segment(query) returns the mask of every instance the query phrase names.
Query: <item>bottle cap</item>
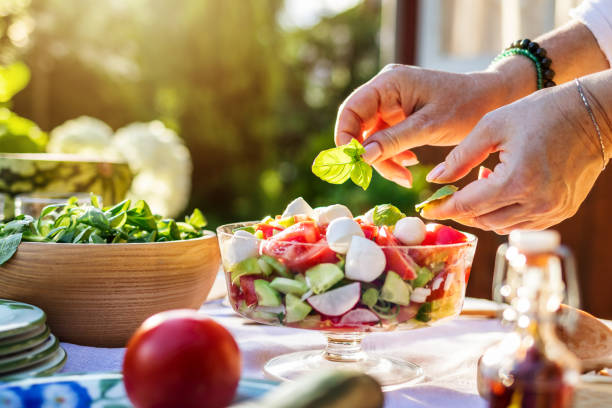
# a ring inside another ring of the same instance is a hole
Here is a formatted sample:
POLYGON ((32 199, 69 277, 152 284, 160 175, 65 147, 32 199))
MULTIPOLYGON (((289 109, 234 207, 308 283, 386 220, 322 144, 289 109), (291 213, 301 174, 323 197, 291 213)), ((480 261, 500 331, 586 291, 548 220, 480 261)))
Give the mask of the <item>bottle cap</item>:
POLYGON ((526 253, 550 252, 556 250, 560 244, 560 235, 557 231, 551 230, 538 231, 520 230, 514 230, 510 233, 509 242, 511 246, 515 247, 520 251, 526 253))

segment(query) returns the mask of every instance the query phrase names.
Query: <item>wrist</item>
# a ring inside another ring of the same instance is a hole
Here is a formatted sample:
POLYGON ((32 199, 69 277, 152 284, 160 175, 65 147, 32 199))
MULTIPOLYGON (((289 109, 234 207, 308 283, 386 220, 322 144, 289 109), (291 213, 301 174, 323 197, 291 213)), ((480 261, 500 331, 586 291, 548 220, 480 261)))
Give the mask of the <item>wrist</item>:
POLYGON ((504 99, 505 104, 509 104, 530 94, 537 91, 537 72, 533 62, 521 55, 516 55, 505 58, 490 65, 485 72, 493 74, 496 85, 499 89, 504 99))

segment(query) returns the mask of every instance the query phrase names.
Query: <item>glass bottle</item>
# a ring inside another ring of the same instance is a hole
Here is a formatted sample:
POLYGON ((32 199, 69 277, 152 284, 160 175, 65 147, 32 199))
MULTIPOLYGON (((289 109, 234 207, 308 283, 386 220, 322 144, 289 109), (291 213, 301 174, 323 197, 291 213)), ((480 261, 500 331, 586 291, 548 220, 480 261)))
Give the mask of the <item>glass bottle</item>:
POLYGON ((489 400, 489 407, 554 408, 570 407, 574 388, 579 376, 579 361, 556 336, 555 328, 560 319, 558 313, 562 300, 567 299, 577 307, 577 289, 574 263, 570 252, 560 245, 559 234, 555 231, 512 231, 508 245, 502 245, 498 251, 496 262, 494 293, 496 298, 503 297, 509 305, 503 312, 503 321, 514 328, 501 342, 487 350, 478 362, 478 380, 479 392, 489 400), (568 285, 567 293, 562 277, 564 271, 568 285))

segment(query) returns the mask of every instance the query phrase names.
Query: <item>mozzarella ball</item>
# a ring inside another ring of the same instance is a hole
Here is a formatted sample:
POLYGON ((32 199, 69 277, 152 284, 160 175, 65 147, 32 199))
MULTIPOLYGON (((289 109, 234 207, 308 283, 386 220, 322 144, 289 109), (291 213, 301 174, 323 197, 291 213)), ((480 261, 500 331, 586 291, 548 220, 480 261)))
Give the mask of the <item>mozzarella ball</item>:
POLYGON ((301 197, 298 197, 291 202, 286 208, 282 215, 282 218, 298 215, 305 215, 312 218, 314 212, 310 205, 301 197))
POLYGON ((314 215, 313 217, 317 224, 322 226, 330 223, 334 220, 338 218, 343 217, 354 218, 351 212, 346 206, 339 204, 335 204, 325 207, 318 207, 314 209, 314 215))
POLYGON ((359 236, 353 236, 346 258, 345 269, 345 276, 350 279, 366 282, 371 282, 380 276, 384 271, 386 264, 386 259, 383 251, 377 244, 370 240, 359 236))
POLYGON ((366 222, 370 224, 374 224, 373 217, 374 212, 374 208, 373 208, 369 210, 363 215, 363 218, 366 222))
POLYGON ((359 224, 351 218, 347 217, 341 217, 333 220, 329 225, 326 232, 326 239, 331 249, 337 253, 346 254, 350 245, 352 237, 357 236, 364 237, 364 234, 359 224))
POLYGON ((405 245, 418 245, 422 243, 425 238, 426 230, 424 222, 419 217, 405 217, 397 221, 392 234, 401 242, 405 245))
POLYGON ((411 294, 410 299, 411 302, 422 303, 426 302, 427 298, 431 293, 431 289, 420 287, 422 288, 415 288, 411 294))
POLYGON ((259 243, 256 237, 252 234, 244 230, 240 230, 235 232, 233 236, 228 240, 225 241, 223 247, 223 256, 229 265, 234 265, 250 257, 255 257, 259 255, 259 243))

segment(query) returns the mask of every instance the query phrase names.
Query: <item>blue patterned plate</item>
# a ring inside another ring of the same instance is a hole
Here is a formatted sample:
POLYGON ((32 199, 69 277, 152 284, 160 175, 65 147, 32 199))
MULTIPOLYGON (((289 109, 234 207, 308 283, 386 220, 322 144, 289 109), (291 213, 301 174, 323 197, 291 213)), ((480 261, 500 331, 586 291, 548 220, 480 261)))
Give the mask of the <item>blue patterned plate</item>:
MULTIPOLYGON (((57 406, 58 401, 62 402, 61 406, 67 406, 77 408, 87 408, 91 406, 121 408, 133 408, 126 395, 121 374, 117 373, 77 374, 71 374, 40 378, 33 378, 6 383, 0 383, 0 402, 3 408, 15 408, 20 407, 37 408, 51 406, 57 406)), ((279 383, 273 381, 253 379, 241 379, 234 403, 260 397, 279 383)))

